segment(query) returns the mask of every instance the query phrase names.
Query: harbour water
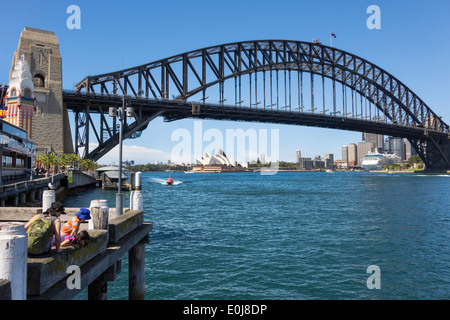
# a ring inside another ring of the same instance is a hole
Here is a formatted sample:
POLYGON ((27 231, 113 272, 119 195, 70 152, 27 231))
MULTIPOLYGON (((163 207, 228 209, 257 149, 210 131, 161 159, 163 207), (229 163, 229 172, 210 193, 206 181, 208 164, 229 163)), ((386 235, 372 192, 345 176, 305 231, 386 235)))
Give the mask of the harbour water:
MULTIPOLYGON (((259 299, 263 300, 346 299, 449 299, 450 293, 450 175, 401 174, 352 172, 317 173, 281 172, 267 177, 258 173, 190 174, 173 172, 176 185, 170 186, 163 184, 169 173, 142 173, 142 186, 144 205, 144 220, 155 223, 146 251, 146 299, 164 300, 201 299, 222 300, 259 299), (375 274, 381 288, 368 289, 367 280, 375 274), (378 266, 379 273, 368 273, 368 266, 378 266)), ((67 207, 88 207, 92 199, 107 199, 110 207, 115 207, 115 191, 95 189, 64 200, 67 207)), ((121 272, 116 280, 108 285, 108 300, 128 299, 128 259, 124 256, 121 272)), ((87 299, 86 289, 76 299, 87 299)), ((125 205, 129 204, 126 192, 125 205)))

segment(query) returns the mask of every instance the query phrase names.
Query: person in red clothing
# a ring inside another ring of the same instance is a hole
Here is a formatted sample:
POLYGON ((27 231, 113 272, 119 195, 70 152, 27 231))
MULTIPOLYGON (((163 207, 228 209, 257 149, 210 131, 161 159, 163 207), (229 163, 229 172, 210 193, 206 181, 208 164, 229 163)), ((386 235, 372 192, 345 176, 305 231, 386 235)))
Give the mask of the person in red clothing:
POLYGON ((81 208, 72 219, 67 222, 66 222, 61 231, 61 236, 75 236, 77 233, 79 229, 81 222, 91 219, 89 210, 84 208, 81 208))

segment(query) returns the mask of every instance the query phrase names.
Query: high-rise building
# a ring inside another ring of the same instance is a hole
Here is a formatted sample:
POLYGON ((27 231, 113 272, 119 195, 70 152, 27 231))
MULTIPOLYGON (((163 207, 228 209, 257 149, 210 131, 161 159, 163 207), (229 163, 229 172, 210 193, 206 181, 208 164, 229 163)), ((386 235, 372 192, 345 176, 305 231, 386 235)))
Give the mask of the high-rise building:
POLYGON ((383 141, 384 136, 379 134, 375 134, 363 132, 362 135, 362 141, 365 142, 371 142, 373 143, 373 147, 378 149, 377 151, 381 152, 383 149, 383 141))
POLYGON ((302 170, 311 170, 313 167, 313 160, 310 158, 300 158, 300 162, 299 162, 301 171, 302 170))
POLYGON ((299 163, 300 161, 301 155, 301 151, 300 150, 296 150, 296 163, 299 163))
POLYGON ((342 147, 342 167, 347 168, 348 168, 348 146, 346 145, 342 147))
POLYGON ((401 158, 401 161, 405 161, 406 156, 405 155, 405 145, 404 140, 403 138, 395 137, 389 137, 389 141, 390 151, 391 153, 396 155, 401 158))
POLYGON ((314 158, 313 163, 313 167, 316 168, 325 168, 325 160, 319 155, 318 155, 314 158))
POLYGON ((357 164, 358 163, 360 166, 362 162, 362 160, 369 152, 372 152, 376 150, 374 149, 378 149, 375 144, 375 143, 371 141, 366 141, 368 142, 362 141, 364 142, 358 142, 357 150, 358 154, 357 164))
POLYGON ((265 153, 261 153, 260 155, 260 159, 259 159, 262 165, 263 164, 264 166, 265 162, 265 153))
POLYGON ((348 165, 349 167, 353 167, 358 165, 357 152, 357 148, 356 144, 352 143, 348 145, 348 165))
POLYGON ((332 154, 325 154, 325 168, 329 169, 333 169, 334 167, 334 155, 332 154))
POLYGON ((389 141, 389 137, 385 137, 383 147, 383 151, 386 152, 390 152, 389 141))
POLYGON ((407 160, 412 156, 417 155, 417 153, 415 149, 414 149, 409 141, 410 140, 405 139, 405 160, 407 160))

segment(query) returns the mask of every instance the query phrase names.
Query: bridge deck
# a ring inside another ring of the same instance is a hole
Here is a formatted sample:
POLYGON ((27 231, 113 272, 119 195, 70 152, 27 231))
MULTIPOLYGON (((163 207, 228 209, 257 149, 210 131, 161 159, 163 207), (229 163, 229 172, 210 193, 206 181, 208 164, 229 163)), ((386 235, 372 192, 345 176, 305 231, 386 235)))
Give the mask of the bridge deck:
MULTIPOLYGON (((428 134, 438 136, 447 137, 448 133, 421 127, 412 124, 408 126, 386 122, 326 114, 322 112, 309 112, 291 111, 255 108, 197 103, 181 100, 162 100, 131 98, 127 98, 129 105, 135 108, 135 112, 145 115, 160 111, 167 121, 173 121, 186 118, 256 122, 319 127, 352 131, 374 133, 407 138, 421 138, 428 134)), ((64 91, 64 101, 68 109, 77 112, 85 112, 88 102, 90 106, 89 113, 107 113, 110 107, 120 107, 122 103, 122 96, 93 95, 64 91)))

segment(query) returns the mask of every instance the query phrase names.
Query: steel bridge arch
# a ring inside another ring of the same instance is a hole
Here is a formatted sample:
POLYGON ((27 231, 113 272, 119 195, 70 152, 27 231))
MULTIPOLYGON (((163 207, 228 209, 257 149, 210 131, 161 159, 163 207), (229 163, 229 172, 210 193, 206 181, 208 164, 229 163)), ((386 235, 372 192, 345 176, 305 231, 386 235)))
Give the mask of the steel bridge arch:
MULTIPOLYGON (((77 92, 83 92, 89 96, 126 97, 155 100, 163 103, 181 101, 186 102, 200 93, 203 97, 195 104, 206 105, 206 90, 218 85, 221 105, 224 101, 223 88, 225 81, 232 79, 236 80, 246 75, 257 77, 258 73, 285 71, 296 71, 302 74, 303 87, 303 72, 311 74, 311 114, 314 114, 314 76, 330 79, 333 85, 333 111, 329 113, 335 116, 340 113, 343 118, 347 117, 347 110, 339 110, 336 101, 336 83, 357 93, 377 109, 383 116, 386 123, 415 130, 422 129, 423 135, 406 136, 427 165, 431 167, 450 167, 449 126, 427 106, 427 104, 402 82, 380 67, 358 56, 342 50, 317 43, 286 40, 255 40, 229 43, 191 51, 135 67, 85 78, 76 87, 77 92), (169 99, 173 89, 177 97, 169 99)), ((355 112, 351 117, 372 120, 372 115, 355 112)), ((166 112, 165 116, 167 121, 180 119, 189 115, 170 116, 166 112)), ((256 95, 254 109, 268 110, 266 103, 259 109, 256 95)), ((250 82, 250 103, 247 108, 252 109, 252 85, 250 82)), ((235 90, 235 106, 242 106, 235 90)), ((304 108, 303 99, 299 110, 304 108)), ((325 115, 325 97, 323 114, 325 115)), ((284 111, 288 111, 287 104, 284 111)))
POLYGON ((177 89, 177 99, 186 100, 198 93, 227 80, 247 74, 266 71, 286 70, 307 72, 336 81, 365 97, 394 123, 419 126, 447 133, 450 127, 427 106, 425 102, 403 83, 385 70, 362 58, 345 51, 317 43, 285 40, 260 40, 230 43, 191 51, 125 70, 87 77, 76 86, 78 92, 84 89, 87 93, 128 96, 131 92, 134 97, 142 97, 155 99, 170 100, 168 89, 171 81, 177 89), (198 80, 200 86, 190 89, 188 75, 189 68, 198 80), (204 68, 209 68, 217 78, 212 81, 207 81, 204 68), (190 62, 196 58, 201 58, 202 68, 201 72, 190 62), (182 74, 177 74, 171 66, 178 62, 182 63, 182 74), (159 81, 154 77, 155 70, 160 74, 159 81), (107 83, 112 85, 112 94, 107 88, 107 83), (129 79, 135 75, 134 83, 129 79))

